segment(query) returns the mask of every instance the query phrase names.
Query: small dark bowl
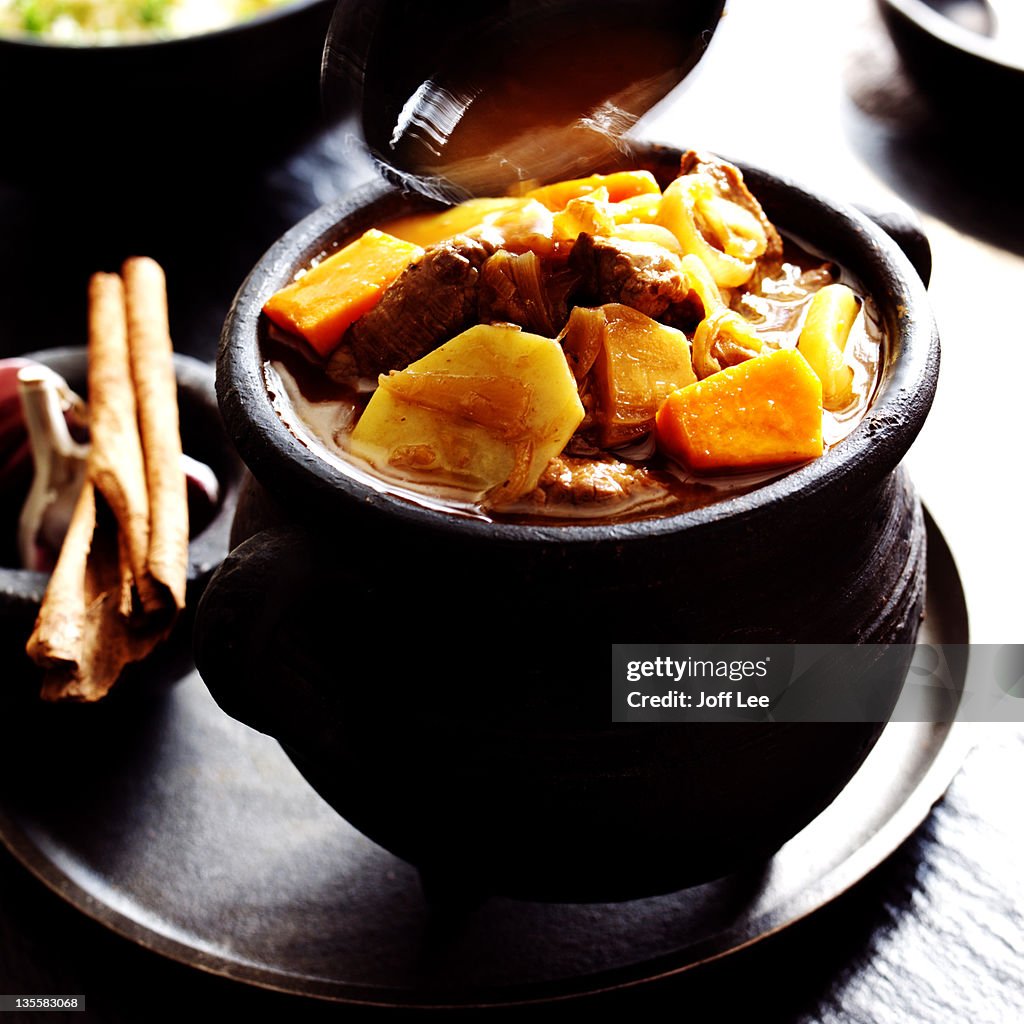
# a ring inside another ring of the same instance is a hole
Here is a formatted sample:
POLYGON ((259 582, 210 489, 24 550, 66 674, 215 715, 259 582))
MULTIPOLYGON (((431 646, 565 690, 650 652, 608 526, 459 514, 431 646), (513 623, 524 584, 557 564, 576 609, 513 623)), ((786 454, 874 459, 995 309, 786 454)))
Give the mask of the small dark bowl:
MULTIPOLYGON (((220 483, 220 500, 211 518, 192 536, 189 548, 187 613, 176 627, 170 646, 188 653, 188 646, 180 642, 190 631, 192 617, 201 592, 228 550, 228 542, 242 469, 224 433, 214 391, 213 368, 189 356, 174 355, 183 447, 186 453, 210 466, 220 483)), ((4 665, 5 681, 3 703, 16 696, 19 701, 34 696, 38 689, 39 672, 23 652, 49 579, 49 574, 0 565, 0 664, 4 665)), ((78 394, 86 394, 86 349, 71 346, 27 354, 26 358, 43 363, 64 377, 78 394)))
MULTIPOLYGON (((821 811, 853 776, 884 723, 611 724, 609 670, 612 641, 913 643, 923 609, 925 550, 921 508, 898 464, 927 416, 938 376, 938 339, 922 281, 894 241, 863 215, 754 168, 744 168, 750 187, 783 231, 844 266, 874 300, 886 337, 879 390, 863 423, 824 457, 748 494, 667 519, 568 526, 492 523, 443 514, 370 489, 308 451, 285 427, 270 404, 261 372, 262 303, 316 253, 330 249, 419 202, 384 184, 370 186, 310 216, 274 245, 241 287, 225 326, 218 366, 218 393, 228 430, 256 481, 240 504, 235 537, 242 542, 214 577, 197 613, 196 662, 215 698, 228 713, 277 738, 309 780, 357 828, 436 878, 506 894, 551 899, 627 899, 693 884, 763 860, 821 811)), ((639 143, 621 162, 673 177, 681 151, 639 143)))
POLYGON ((1024 100, 1024 53, 1019 49, 1024 40, 1017 40, 1017 50, 997 40, 994 32, 998 28, 992 10, 984 0, 877 0, 878 9, 905 67, 931 103, 938 118, 951 127, 963 118, 977 130, 981 126, 992 127, 1004 124, 1007 110, 1017 108, 1024 100))
POLYGON ((129 183, 167 181, 184 170, 206 177, 223 166, 237 167, 283 153, 317 125, 320 116, 319 73, 334 0, 296 0, 286 5, 215 31, 148 42, 94 45, 63 45, 23 38, 0 37, 0 91, 5 97, 5 155, 0 175, 34 183, 41 179, 61 182, 65 188, 82 180, 103 179, 129 183))

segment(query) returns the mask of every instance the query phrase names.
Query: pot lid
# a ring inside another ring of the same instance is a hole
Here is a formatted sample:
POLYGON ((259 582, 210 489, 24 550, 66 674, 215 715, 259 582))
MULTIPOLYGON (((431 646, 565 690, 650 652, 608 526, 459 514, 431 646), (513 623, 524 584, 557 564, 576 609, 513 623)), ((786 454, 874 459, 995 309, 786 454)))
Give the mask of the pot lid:
POLYGON ((703 55, 722 14, 725 0, 506 0, 436 4, 415 0, 338 0, 325 47, 321 86, 326 113, 348 120, 384 174, 422 192, 448 199, 507 193, 518 181, 580 176, 609 157, 635 122, 682 82, 703 55))

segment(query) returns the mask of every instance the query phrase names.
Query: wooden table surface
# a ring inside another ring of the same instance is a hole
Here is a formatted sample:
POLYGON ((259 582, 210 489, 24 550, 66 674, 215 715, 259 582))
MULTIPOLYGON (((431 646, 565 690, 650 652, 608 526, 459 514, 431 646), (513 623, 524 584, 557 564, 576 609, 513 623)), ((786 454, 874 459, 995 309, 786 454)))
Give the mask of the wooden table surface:
MULTIPOLYGON (((869 0, 832 5, 805 0, 732 0, 706 60, 687 88, 642 126, 648 137, 706 148, 783 173, 843 200, 888 210, 906 203, 920 214, 932 244, 935 267, 930 288, 943 342, 941 382, 932 415, 908 459, 913 478, 954 552, 966 592, 973 643, 1020 643, 1022 611, 1019 580, 1024 566, 1019 447, 1022 328, 1019 295, 1024 283, 1024 206, 1017 177, 966 123, 944 123, 906 78, 869 0)), ((654 1018, 775 1022, 1011 1022, 1024 1020, 1024 828, 1020 795, 1024 771, 1024 726, 988 725, 945 798, 898 851, 848 893, 795 927, 711 966, 628 992, 600 997, 604 1009, 654 1018)), ((365 175, 343 140, 327 132, 278 164, 157 189, 140 186, 105 195, 0 186, 1 355, 84 341, 85 283, 91 270, 115 267, 128 253, 147 252, 164 263, 171 285, 172 329, 181 348, 205 359, 214 356, 219 327, 235 289, 260 254, 285 228, 365 175)), ((0 993, 83 993, 88 999, 87 1019, 108 1022, 179 1018, 212 1005, 292 1019, 363 1019, 374 1011, 325 1005, 245 987, 172 963, 109 933, 44 888, 6 852, 0 852, 0 993)))

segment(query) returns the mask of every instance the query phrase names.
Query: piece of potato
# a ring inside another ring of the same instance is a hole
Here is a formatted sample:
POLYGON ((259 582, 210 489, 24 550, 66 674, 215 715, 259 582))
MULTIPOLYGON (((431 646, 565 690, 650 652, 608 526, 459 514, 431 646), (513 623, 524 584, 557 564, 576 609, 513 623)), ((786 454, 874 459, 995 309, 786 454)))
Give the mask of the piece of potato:
POLYGON ((847 342, 853 323, 859 313, 859 304, 856 295, 844 284, 830 284, 820 289, 811 300, 798 342, 798 349, 821 380, 824 408, 831 410, 841 409, 852 400, 854 372, 852 367, 846 363, 844 355, 847 342))
POLYGON ((624 444, 653 430, 658 407, 670 393, 696 380, 686 337, 682 332, 662 324, 626 305, 611 303, 599 307, 605 319, 602 341, 592 367, 592 390, 598 399, 594 417, 598 426, 600 443, 606 447, 624 444))
POLYGON ((327 356, 339 343, 347 327, 374 306, 387 288, 409 264, 422 255, 423 251, 420 247, 375 229, 370 230, 308 271, 291 284, 272 295, 264 304, 263 311, 273 323, 304 338, 320 355, 327 356))
POLYGON ((533 489, 548 462, 561 451, 585 415, 574 379, 558 342, 509 327, 478 324, 402 370, 380 378, 380 383, 350 437, 352 452, 393 475, 460 488, 494 505, 509 501, 533 489))
POLYGON ((823 453, 821 382, 802 355, 794 349, 781 349, 730 367, 670 394, 657 413, 657 433, 659 445, 669 456, 698 471, 755 469, 816 458, 823 453))

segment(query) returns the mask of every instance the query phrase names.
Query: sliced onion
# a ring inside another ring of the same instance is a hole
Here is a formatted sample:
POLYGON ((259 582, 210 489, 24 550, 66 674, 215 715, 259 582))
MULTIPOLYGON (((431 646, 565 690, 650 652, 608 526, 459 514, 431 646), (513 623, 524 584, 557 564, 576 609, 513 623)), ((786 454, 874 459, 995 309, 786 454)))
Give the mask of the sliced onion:
POLYGON ((756 264, 755 259, 740 259, 715 247, 705 238, 698 225, 698 204, 708 203, 716 197, 713 181, 705 174, 692 174, 675 179, 663 193, 658 222, 673 232, 687 254, 697 255, 706 266, 717 285, 727 287, 736 287, 747 282, 753 274, 756 264))
POLYGON ((754 328, 738 314, 723 306, 701 321, 696 330, 692 345, 692 360, 694 369, 699 379, 703 379, 722 370, 722 359, 730 366, 756 356, 762 350, 762 343, 754 328))

